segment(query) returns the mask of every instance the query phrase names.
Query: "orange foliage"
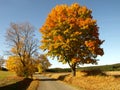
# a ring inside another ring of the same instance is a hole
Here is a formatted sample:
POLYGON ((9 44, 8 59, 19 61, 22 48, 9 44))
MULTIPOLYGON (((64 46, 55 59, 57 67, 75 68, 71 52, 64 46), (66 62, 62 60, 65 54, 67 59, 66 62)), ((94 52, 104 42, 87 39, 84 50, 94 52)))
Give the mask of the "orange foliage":
POLYGON ((93 12, 85 6, 81 6, 77 3, 73 3, 73 4, 69 6, 65 4, 63 5, 58 5, 54 8, 51 11, 48 15, 48 16, 44 24, 40 29, 40 31, 42 34, 43 35, 41 49, 46 50, 48 50, 47 55, 54 57, 57 56, 59 61, 63 62, 67 62, 71 64, 70 66, 75 66, 75 64, 82 64, 90 62, 92 64, 95 59, 96 61, 95 56, 104 54, 102 48, 100 48, 100 45, 104 42, 99 39, 98 27, 96 23, 96 20, 93 19, 91 13, 93 12), (87 60, 89 56, 89 58, 91 59, 87 60))
POLYGON ((6 62, 6 66, 8 70, 16 72, 22 67, 22 64, 20 62, 20 58, 15 56, 10 56, 6 62))
POLYGON ((80 62, 80 58, 72 58, 71 63, 75 64, 76 63, 80 62))
POLYGON ((20 57, 16 56, 10 56, 6 62, 6 66, 8 70, 15 72, 18 76, 24 76, 26 73, 25 73, 26 71, 29 76, 30 75, 34 73, 35 71, 35 67, 36 69, 35 62, 34 64, 29 61, 24 62, 27 63, 24 67, 23 64, 21 61, 20 57))

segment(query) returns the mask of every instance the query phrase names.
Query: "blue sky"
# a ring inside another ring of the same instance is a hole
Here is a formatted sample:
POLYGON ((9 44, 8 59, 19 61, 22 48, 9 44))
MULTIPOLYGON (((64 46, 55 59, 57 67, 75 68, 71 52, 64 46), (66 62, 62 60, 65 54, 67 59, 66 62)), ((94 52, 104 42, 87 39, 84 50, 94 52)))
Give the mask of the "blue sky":
MULTIPOLYGON (((39 32, 39 28, 43 25, 48 14, 51 10, 54 7, 58 4, 67 4, 69 5, 75 2, 76 2, 83 6, 84 5, 86 6, 93 11, 92 16, 93 14, 93 18, 97 20, 97 23, 99 27, 100 39, 105 40, 104 44, 102 46, 104 49, 105 55, 97 58, 101 60, 98 63, 98 65, 117 63, 120 63, 120 53, 119 55, 120 49, 120 4, 120 0, 0 0, 0 55, 4 56, 5 55, 5 51, 8 50, 8 47, 5 40, 5 35, 7 28, 9 28, 10 23, 13 22, 17 23, 26 22, 30 22, 36 29, 36 34, 39 40, 41 39, 41 36, 39 32)), ((57 62, 57 60, 52 60, 50 59, 51 64, 52 62, 52 67, 65 67, 68 65, 62 65, 62 64, 57 62)))

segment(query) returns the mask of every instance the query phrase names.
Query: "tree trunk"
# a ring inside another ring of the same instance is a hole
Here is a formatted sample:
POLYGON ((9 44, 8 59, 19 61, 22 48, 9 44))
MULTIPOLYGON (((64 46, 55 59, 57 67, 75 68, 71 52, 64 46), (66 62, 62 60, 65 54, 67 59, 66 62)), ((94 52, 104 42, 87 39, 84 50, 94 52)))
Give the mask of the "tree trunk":
POLYGON ((76 76, 76 71, 75 64, 72 68, 71 66, 72 75, 73 77, 76 76))
POLYGON ((76 75, 76 63, 72 64, 71 65, 69 61, 68 63, 70 67, 72 72, 72 76, 75 77, 76 75))

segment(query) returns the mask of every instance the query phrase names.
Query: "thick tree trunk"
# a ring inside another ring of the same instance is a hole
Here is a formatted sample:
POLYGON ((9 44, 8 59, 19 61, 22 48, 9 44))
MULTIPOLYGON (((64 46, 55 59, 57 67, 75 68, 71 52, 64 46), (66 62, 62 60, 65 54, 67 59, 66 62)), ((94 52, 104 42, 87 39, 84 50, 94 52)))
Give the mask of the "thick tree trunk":
POLYGON ((76 76, 76 68, 74 64, 72 68, 71 66, 72 75, 73 77, 76 76))
POLYGON ((70 62, 68 62, 68 63, 70 67, 72 72, 72 76, 75 77, 76 75, 76 64, 70 64, 70 62))

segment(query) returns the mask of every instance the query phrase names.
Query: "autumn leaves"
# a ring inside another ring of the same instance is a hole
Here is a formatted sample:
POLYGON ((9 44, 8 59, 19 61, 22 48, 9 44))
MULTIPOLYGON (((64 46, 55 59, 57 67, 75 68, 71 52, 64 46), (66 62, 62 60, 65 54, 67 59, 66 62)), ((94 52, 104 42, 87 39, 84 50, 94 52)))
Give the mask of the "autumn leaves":
POLYGON ((75 65, 81 64, 88 63, 89 60, 89 63, 95 63, 97 55, 103 55, 103 49, 99 46, 104 42, 99 39, 98 27, 96 23, 96 20, 93 19, 91 13, 93 12, 84 6, 81 6, 77 3, 73 3, 73 4, 69 6, 65 4, 63 5, 58 5, 54 8, 51 11, 48 15, 48 16, 44 24, 41 28, 40 31, 42 34, 42 45, 39 47, 44 50, 48 50, 47 54, 50 56, 54 57, 58 57, 58 59, 59 61, 68 63, 70 66, 70 67, 74 69, 77 66, 75 65))

